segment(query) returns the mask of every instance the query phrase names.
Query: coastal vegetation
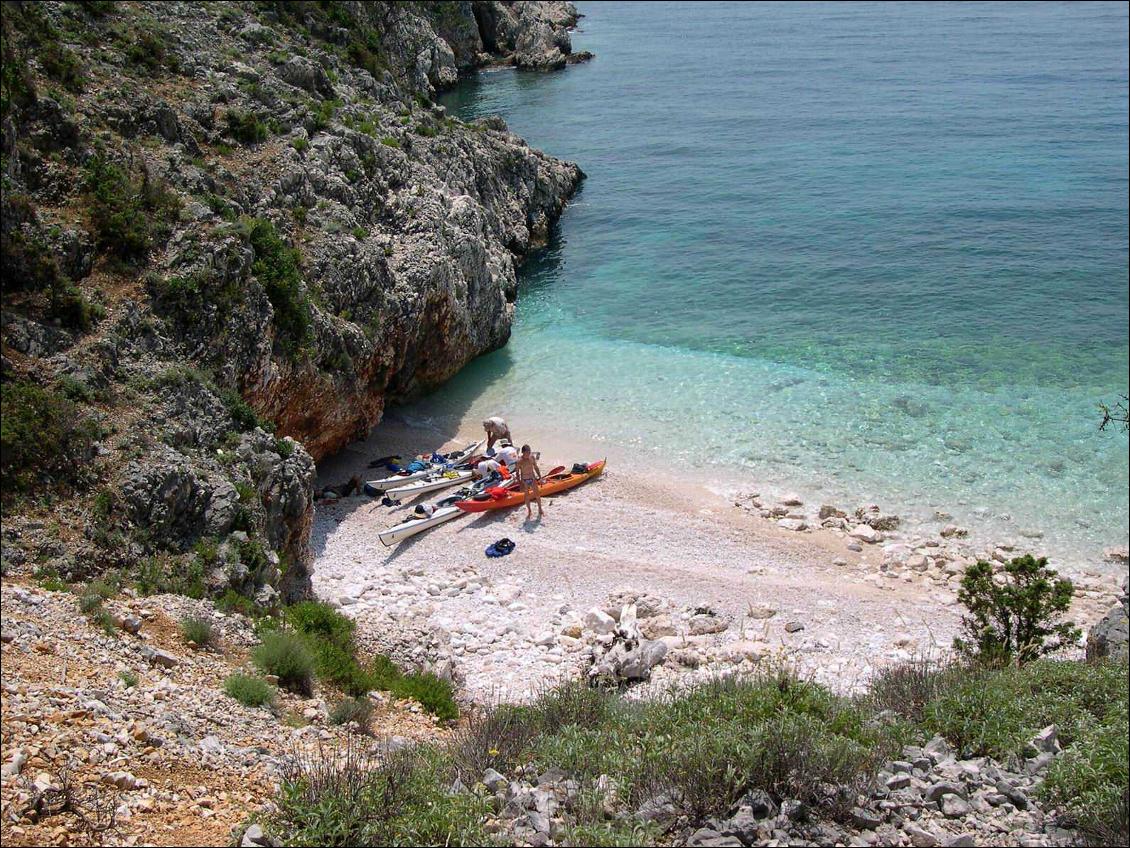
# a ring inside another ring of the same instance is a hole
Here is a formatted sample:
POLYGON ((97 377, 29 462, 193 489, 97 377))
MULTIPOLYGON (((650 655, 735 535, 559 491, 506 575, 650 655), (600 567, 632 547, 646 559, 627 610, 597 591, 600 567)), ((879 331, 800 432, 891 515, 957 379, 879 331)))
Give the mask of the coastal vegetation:
POLYGON ((665 843, 674 829, 685 832, 727 815, 742 799, 765 799, 757 803, 801 802, 813 820, 849 821, 858 794, 874 779, 881 765, 908 744, 923 744, 937 733, 962 756, 987 756, 1024 761, 1028 741, 1050 723, 1057 727, 1064 750, 1051 769, 1040 796, 1061 806, 1090 838, 1126 838, 1128 684, 1125 665, 1042 659, 1020 666, 996 667, 919 663, 893 667, 879 675, 865 694, 848 699, 781 668, 752 678, 711 681, 652 701, 632 701, 615 692, 570 682, 523 705, 501 705, 475 712, 454 740, 444 745, 420 745, 382 762, 366 762, 356 750, 346 749, 297 762, 284 783, 277 810, 262 821, 287 844, 410 844, 443 833, 445 844, 482 844, 498 779, 526 780, 538 785, 538 776, 557 774, 574 782, 568 828, 561 844, 616 845, 665 843))

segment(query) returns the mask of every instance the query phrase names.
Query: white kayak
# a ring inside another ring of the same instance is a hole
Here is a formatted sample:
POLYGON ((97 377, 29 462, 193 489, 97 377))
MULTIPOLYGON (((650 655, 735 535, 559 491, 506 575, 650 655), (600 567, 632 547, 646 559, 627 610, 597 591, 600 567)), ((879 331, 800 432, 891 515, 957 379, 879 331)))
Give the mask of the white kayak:
POLYGON ((469 514, 452 505, 461 499, 473 496, 484 488, 495 486, 510 488, 516 484, 516 479, 500 481, 496 479, 482 480, 457 493, 442 498, 434 503, 434 512, 429 516, 417 515, 379 534, 379 539, 386 547, 395 545, 404 540, 462 515, 469 514))
MULTIPOLYGON (((410 482, 415 481, 436 473, 437 469, 444 466, 430 464, 427 468, 414 472, 397 473, 379 480, 368 481, 365 485, 366 494, 375 495, 396 487, 400 487, 410 482)), ((479 441, 456 452, 448 455, 445 465, 455 466, 472 457, 481 445, 483 441, 479 441)))
POLYGON ((435 510, 431 516, 423 516, 405 521, 379 534, 380 541, 386 546, 392 546, 412 536, 457 517, 461 514, 467 514, 453 506, 444 506, 435 510))
POLYGON ((461 471, 434 473, 428 476, 418 479, 407 484, 386 490, 386 494, 391 498, 401 500, 414 497, 420 494, 436 491, 456 485, 464 484, 470 481, 473 475, 470 470, 461 471))

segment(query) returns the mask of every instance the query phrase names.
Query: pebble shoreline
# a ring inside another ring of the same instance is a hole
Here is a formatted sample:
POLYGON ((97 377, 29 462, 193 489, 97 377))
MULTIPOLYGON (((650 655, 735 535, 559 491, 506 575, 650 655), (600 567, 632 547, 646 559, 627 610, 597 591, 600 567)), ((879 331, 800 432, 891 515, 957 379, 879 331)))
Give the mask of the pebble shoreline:
MULTIPOLYGON (((945 654, 960 622, 956 591, 965 565, 980 558, 1002 561, 1029 551, 1009 542, 989 545, 950 523, 935 536, 901 529, 899 519, 870 504, 853 511, 805 503, 796 494, 769 499, 753 491, 728 502, 707 493, 677 491, 652 478, 611 465, 605 476, 568 494, 546 500, 546 520, 526 523, 523 510, 462 518, 387 550, 376 537, 412 506, 390 511, 365 497, 320 503, 314 521, 314 591, 358 621, 361 634, 399 659, 455 677, 470 700, 522 699, 564 678, 581 675, 608 646, 609 634, 591 626, 591 611, 617 616, 623 603, 645 597, 648 614, 640 616, 645 636, 664 641, 668 656, 635 695, 705 677, 753 670, 767 662, 786 661, 801 673, 844 693, 854 691, 878 668, 916 656, 945 654), (514 554, 496 561, 485 558, 484 547, 504 536, 518 542, 514 554)), ((1116 603, 1126 560, 1122 551, 1109 552, 1116 566, 1072 575, 1077 587, 1073 618, 1086 629, 1116 603)), ((435 440, 436 434, 391 421, 363 443, 322 468, 322 477, 366 471, 363 458, 435 440)))

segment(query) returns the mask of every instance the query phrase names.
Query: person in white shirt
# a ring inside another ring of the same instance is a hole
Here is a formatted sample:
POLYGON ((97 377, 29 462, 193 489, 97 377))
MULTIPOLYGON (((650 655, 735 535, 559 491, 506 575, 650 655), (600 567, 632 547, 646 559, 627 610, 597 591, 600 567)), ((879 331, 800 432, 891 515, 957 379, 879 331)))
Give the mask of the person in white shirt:
POLYGON ((502 440, 512 441, 511 435, 507 424, 501 417, 492 417, 483 420, 482 424, 487 436, 487 453, 491 451, 495 442, 502 440))
POLYGON ((493 473, 501 474, 502 465, 497 461, 493 459, 484 459, 477 464, 475 470, 475 479, 483 479, 489 476, 493 473))
POLYGON ((519 454, 516 448, 507 441, 503 441, 500 448, 493 458, 503 463, 512 470, 514 465, 517 463, 519 454))

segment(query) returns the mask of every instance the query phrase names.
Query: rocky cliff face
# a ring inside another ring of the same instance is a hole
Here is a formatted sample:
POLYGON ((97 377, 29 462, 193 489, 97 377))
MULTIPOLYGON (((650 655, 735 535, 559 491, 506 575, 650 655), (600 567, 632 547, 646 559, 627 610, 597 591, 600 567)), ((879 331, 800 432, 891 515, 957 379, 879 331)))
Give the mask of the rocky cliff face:
POLYGON ((446 380, 472 358, 507 342, 517 290, 516 264, 543 240, 583 176, 577 167, 532 150, 497 118, 465 125, 430 99, 462 73, 495 61, 551 70, 565 63, 575 11, 568 3, 116 3, 8 3, 4 18, 3 127, 3 322, 5 567, 37 567, 69 578, 140 562, 196 591, 229 591, 270 604, 276 589, 293 598, 308 590, 312 464, 376 424, 387 402, 446 380))

